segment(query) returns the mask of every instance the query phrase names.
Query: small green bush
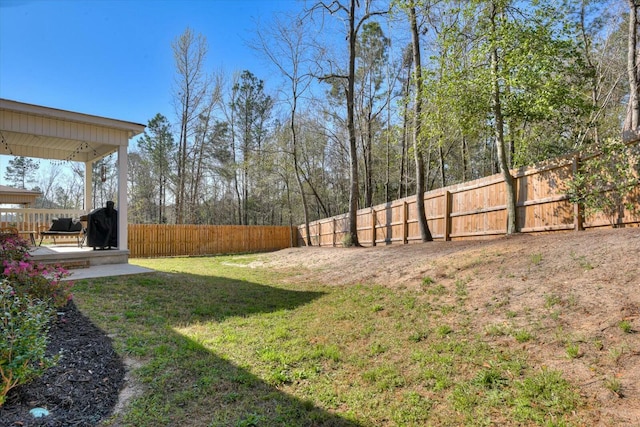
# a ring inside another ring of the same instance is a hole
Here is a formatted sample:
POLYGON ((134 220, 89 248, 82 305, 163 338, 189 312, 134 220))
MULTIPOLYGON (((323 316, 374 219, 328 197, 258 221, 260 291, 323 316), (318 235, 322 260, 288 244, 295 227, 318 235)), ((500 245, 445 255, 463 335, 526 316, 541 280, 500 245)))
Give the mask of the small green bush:
POLYGON ((348 234, 345 234, 341 241, 343 247, 347 248, 348 247, 352 247, 353 245, 353 241, 352 237, 350 233, 346 233, 348 234))
POLYGON ((4 277, 10 282, 16 292, 33 297, 52 304, 57 307, 64 307, 72 297, 71 290, 72 282, 66 282, 61 279, 69 275, 68 271, 58 266, 54 267, 39 263, 37 264, 30 261, 5 260, 3 263, 3 270, 0 278, 4 277))
POLYGON ((22 238, 10 236, 1 236, 0 241, 0 256, 3 260, 0 272, 0 279, 6 278, 16 292, 30 296, 51 303, 57 307, 64 307, 72 297, 71 291, 72 283, 62 280, 69 275, 68 271, 59 266, 52 266, 34 262, 30 258, 28 243, 22 238))
POLYGON ((0 285, 0 378, 2 382, 0 386, 0 407, 4 404, 8 391, 18 385, 23 384, 40 375, 56 362, 56 358, 46 357, 47 336, 51 311, 50 306, 44 302, 16 292, 7 280, 1 280, 0 285))

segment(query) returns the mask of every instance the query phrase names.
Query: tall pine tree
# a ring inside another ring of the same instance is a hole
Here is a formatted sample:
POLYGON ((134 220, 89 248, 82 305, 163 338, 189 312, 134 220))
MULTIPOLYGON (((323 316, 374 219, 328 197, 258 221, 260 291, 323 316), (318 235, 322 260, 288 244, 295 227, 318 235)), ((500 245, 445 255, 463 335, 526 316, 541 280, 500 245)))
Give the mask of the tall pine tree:
POLYGON ((33 159, 20 156, 22 157, 16 157, 9 161, 4 177, 11 185, 19 188, 26 189, 26 183, 35 183, 35 173, 39 167, 39 163, 33 159))

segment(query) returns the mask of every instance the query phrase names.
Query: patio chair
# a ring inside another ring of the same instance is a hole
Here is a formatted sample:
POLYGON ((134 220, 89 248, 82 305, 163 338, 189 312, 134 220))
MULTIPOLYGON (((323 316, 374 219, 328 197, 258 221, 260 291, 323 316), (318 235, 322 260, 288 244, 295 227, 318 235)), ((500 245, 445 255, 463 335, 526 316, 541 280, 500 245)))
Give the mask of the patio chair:
POLYGON ((39 231, 40 239, 39 246, 41 246, 44 238, 50 236, 53 240, 54 244, 56 244, 56 237, 66 237, 75 236, 77 241, 78 247, 82 248, 86 235, 86 231, 79 220, 74 220, 71 218, 59 218, 54 220, 51 226, 47 230, 45 226, 41 226, 39 231))

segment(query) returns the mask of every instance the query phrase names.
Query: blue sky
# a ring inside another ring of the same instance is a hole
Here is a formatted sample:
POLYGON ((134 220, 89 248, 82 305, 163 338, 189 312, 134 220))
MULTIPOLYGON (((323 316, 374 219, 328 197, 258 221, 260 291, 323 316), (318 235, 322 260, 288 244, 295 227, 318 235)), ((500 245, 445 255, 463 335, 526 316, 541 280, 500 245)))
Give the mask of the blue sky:
MULTIPOLYGON (((293 0, 0 0, 0 98, 145 124, 158 112, 173 120, 172 89, 175 70, 171 43, 188 27, 206 37, 209 47, 206 64, 211 72, 221 70, 228 74, 248 69, 269 84, 265 62, 245 44, 253 37, 257 22, 266 23, 274 13, 300 11, 304 3, 293 0)), ((4 173, 10 157, 0 155, 0 184, 4 183, 4 173)))
POLYGON ((203 34, 209 43, 208 64, 211 71, 221 69, 228 73, 248 69, 265 80, 264 62, 245 43, 252 38, 256 20, 267 22, 274 12, 301 10, 303 3, 293 0, 0 0, 0 97, 8 99, 146 124, 157 112, 172 117, 171 94, 174 72, 171 44, 188 26, 195 32, 203 34))

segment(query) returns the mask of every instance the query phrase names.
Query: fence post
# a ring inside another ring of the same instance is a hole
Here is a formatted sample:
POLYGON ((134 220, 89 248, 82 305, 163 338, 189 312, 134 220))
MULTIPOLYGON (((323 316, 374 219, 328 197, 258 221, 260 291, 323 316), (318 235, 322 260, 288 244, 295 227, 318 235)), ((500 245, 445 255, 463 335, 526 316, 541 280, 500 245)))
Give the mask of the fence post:
POLYGON ((408 204, 405 199, 403 202, 403 239, 402 237, 403 244, 408 244, 408 227, 409 229, 408 222, 408 204))
MULTIPOLYGON (((519 177, 512 174, 515 197, 516 201, 515 210, 515 214, 516 228, 515 232, 520 232, 521 228, 519 224, 520 220, 520 215, 518 211, 518 204, 517 202, 519 198, 520 190, 520 186, 521 188, 519 177)), ((505 223, 505 235, 508 227, 508 208, 506 208, 507 212, 507 223, 505 223)), ((505 183, 505 193, 506 191, 506 181, 505 183)))
POLYGON ((336 220, 335 215, 332 219, 332 246, 335 247, 336 247, 336 220))
POLYGON ((290 221, 290 231, 289 235, 290 239, 290 245, 291 247, 297 247, 298 245, 298 237, 297 239, 298 233, 297 234, 298 227, 295 228, 296 232, 295 234, 296 238, 296 242, 295 246, 294 245, 294 229, 290 221))
POLYGON ((372 246, 376 247, 376 225, 377 221, 375 208, 371 207, 371 218, 372 238, 372 246))
POLYGON ((445 202, 444 226, 444 241, 451 241, 450 233, 451 235, 451 220, 452 200, 452 196, 451 192, 447 190, 444 195, 445 199, 444 204, 445 202))
MULTIPOLYGON (((580 231, 584 230, 584 220, 583 207, 580 202, 576 202, 573 204, 574 228, 575 231, 580 231)), ((572 172, 574 179, 579 172, 580 164, 580 158, 578 154, 573 157, 572 168, 572 172)))

